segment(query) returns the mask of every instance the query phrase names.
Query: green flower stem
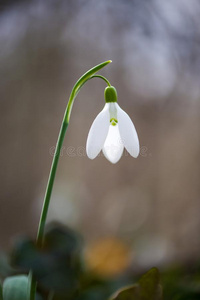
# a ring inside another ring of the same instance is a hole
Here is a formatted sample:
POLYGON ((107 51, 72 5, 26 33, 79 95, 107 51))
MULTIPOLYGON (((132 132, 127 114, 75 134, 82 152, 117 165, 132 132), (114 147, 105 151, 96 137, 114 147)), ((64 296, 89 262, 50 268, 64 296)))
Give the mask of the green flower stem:
MULTIPOLYGON (((44 233, 47 216, 50 200, 56 173, 58 163, 62 146, 66 132, 69 123, 71 112, 73 105, 74 101, 80 90, 83 85, 89 80, 95 77, 98 77, 102 79, 110 86, 109 81, 104 77, 100 75, 93 75, 101 69, 111 62, 111 59, 96 66, 88 71, 82 76, 79 79, 74 86, 70 95, 69 99, 64 116, 61 126, 56 146, 55 152, 52 163, 48 181, 45 195, 42 209, 40 219, 37 236, 36 242, 38 246, 42 246, 44 237, 44 233)), ((30 300, 35 300, 35 295, 37 283, 35 279, 31 276, 31 281, 30 300)))
POLYGON ((90 80, 92 78, 100 78, 104 80, 110 88, 111 85, 110 82, 103 76, 98 74, 96 75, 91 76, 90 80))
POLYGON ((82 84, 78 89, 78 93, 79 91, 84 84, 89 80, 93 78, 100 78, 104 80, 110 88, 111 84, 110 83, 104 76, 97 74, 90 77, 91 78, 85 79, 87 80, 83 83, 82 84))
POLYGON ((43 241, 45 225, 51 196, 54 182, 57 168, 58 162, 60 155, 60 153, 64 139, 68 124, 69 123, 64 120, 63 120, 58 138, 54 156, 53 159, 49 177, 48 181, 47 186, 45 197, 44 199, 42 211, 39 225, 37 239, 37 244, 41 246, 43 241))
POLYGON ((110 87, 110 84, 108 80, 104 77, 100 75, 93 75, 96 73, 101 69, 111 62, 111 60, 108 60, 96 66, 88 71, 82 76, 80 78, 76 83, 73 88, 71 93, 69 99, 66 109, 61 127, 56 146, 55 153, 53 159, 49 177, 48 181, 45 195, 40 220, 38 229, 37 238, 36 240, 37 244, 41 246, 43 242, 45 226, 51 196, 54 182, 58 163, 60 155, 60 153, 63 143, 66 131, 69 123, 71 112, 73 105, 75 99, 82 86, 90 79, 96 77, 98 77, 104 80, 110 87))
POLYGON ((30 289, 30 300, 35 300, 35 295, 36 291, 37 283, 33 277, 33 275, 31 271, 30 271, 29 275, 30 289))

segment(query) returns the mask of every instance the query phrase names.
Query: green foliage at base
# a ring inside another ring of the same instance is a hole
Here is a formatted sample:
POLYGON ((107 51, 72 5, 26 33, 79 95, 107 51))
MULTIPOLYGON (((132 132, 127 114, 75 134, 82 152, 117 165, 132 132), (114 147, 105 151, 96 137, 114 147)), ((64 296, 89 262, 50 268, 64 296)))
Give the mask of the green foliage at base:
POLYGON ((3 284, 3 300, 29 300, 30 298, 30 289, 29 280, 28 276, 22 275, 16 275, 18 276, 14 276, 6 278, 3 284))
POLYGON ((113 300, 162 300, 162 289, 160 283, 160 278, 159 271, 155 268, 153 268, 150 270, 142 276, 140 280, 135 284, 126 288, 124 288, 118 291, 115 295, 110 298, 113 300))
POLYGON ((173 266, 159 272, 157 268, 153 268, 146 272, 133 272, 130 270, 113 278, 105 278, 89 271, 84 260, 82 239, 76 232, 59 224, 53 224, 47 228, 44 243, 42 247, 38 247, 32 240, 25 238, 18 240, 15 244, 12 252, 10 264, 5 255, 0 255, 0 278, 3 283, 2 292, 0 287, 0 300, 29 300, 30 288, 30 278, 28 275, 31 269, 34 278, 37 282, 37 292, 35 300, 107 300, 163 300, 200 300, 200 264, 196 263, 190 264, 183 266, 173 266))

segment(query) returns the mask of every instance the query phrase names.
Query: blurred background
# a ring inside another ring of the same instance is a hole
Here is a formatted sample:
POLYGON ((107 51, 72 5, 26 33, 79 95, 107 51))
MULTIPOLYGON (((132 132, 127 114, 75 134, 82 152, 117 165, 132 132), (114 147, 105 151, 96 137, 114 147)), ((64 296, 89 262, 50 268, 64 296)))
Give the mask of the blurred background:
MULTIPOLYGON (((57 220, 77 230, 83 237, 87 246, 92 252, 87 255, 91 263, 95 258, 91 257, 91 253, 98 256, 112 246, 117 249, 116 257, 129 257, 133 267, 142 269, 147 267, 164 265, 168 263, 193 261, 199 258, 200 244, 200 168, 199 164, 200 146, 199 126, 200 122, 200 4, 198 0, 170 0, 166 1, 152 0, 129 1, 123 0, 108 1, 80 0, 73 1, 55 0, 13 1, 3 0, 0 5, 0 134, 1 141, 0 200, 0 251, 9 249, 15 236, 24 234, 35 237, 52 158, 53 151, 66 105, 73 85, 82 74, 95 65, 110 58, 113 62, 101 71, 118 90, 118 104, 129 114, 136 127, 140 141, 141 149, 138 159, 134 159, 125 152, 119 163, 113 166, 101 155, 93 161, 89 160, 84 152, 88 132, 93 120, 103 107, 105 82, 97 79, 90 80, 80 92, 74 104, 70 123, 64 143, 51 202, 48 220, 57 220)), ((122 268, 127 265, 126 259, 121 261, 122 268)))

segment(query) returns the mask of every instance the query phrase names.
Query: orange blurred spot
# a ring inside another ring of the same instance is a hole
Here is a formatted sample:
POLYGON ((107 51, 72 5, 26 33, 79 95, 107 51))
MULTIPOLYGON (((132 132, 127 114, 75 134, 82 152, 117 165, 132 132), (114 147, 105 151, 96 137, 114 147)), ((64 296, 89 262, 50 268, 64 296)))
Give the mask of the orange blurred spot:
POLYGON ((90 245, 87 247, 85 254, 86 263, 89 269, 97 274, 102 276, 106 276, 110 277, 111 276, 118 275, 124 271, 128 266, 130 262, 130 252, 128 248, 121 240, 114 238, 108 238, 104 239, 101 239, 90 245))

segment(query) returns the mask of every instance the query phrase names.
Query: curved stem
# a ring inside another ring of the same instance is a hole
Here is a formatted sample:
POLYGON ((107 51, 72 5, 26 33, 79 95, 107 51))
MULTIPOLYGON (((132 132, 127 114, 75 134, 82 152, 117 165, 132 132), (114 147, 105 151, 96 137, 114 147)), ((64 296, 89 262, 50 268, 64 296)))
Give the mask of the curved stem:
POLYGON ((96 75, 91 76, 91 78, 89 79, 96 78, 94 77, 99 78, 100 78, 104 80, 110 88, 111 84, 110 83, 104 76, 98 74, 96 75))
MULTIPOLYGON (((36 241, 37 245, 42 246, 43 241, 44 237, 44 233, 47 216, 51 196, 54 182, 58 164, 59 158, 67 128, 69 123, 71 112, 73 105, 75 99, 82 86, 91 78, 98 77, 102 79, 110 86, 109 81, 104 77, 100 75, 93 75, 105 66, 111 62, 111 60, 102 63, 96 66, 88 71, 82 76, 79 79, 75 84, 70 95, 69 99, 61 126, 58 138, 52 163, 48 181, 45 195, 42 209, 39 223, 37 236, 36 241)), ((37 283, 31 274, 31 281, 30 300, 34 300, 35 298, 36 287, 37 283)))
POLYGON ((59 134, 53 159, 50 172, 48 181, 45 195, 39 224, 37 236, 36 243, 41 246, 43 242, 45 225, 51 196, 54 182, 58 163, 62 146, 67 128, 69 123, 71 112, 73 105, 75 99, 82 86, 90 79, 94 77, 98 77, 106 81, 107 84, 110 85, 109 81, 104 77, 100 75, 93 75, 96 73, 105 66, 111 62, 111 60, 102 63, 96 66, 88 71, 82 76, 79 79, 75 84, 70 95, 69 99, 64 116, 59 134))
POLYGON ((97 77, 95 78, 100 78, 104 80, 108 85, 109 86, 111 86, 110 82, 103 76, 98 74, 96 75, 94 75, 85 80, 79 87, 76 92, 76 96, 77 95, 84 84, 91 79, 97 77))
MULTIPOLYGON (((75 99, 78 94, 78 93, 83 85, 96 73, 102 68, 113 61, 109 60, 107 61, 102 63, 98 65, 91 69, 82 76, 80 78, 76 83, 73 88, 69 98, 69 101, 65 112, 64 119, 66 121, 69 123, 69 121, 73 104, 75 99)), ((104 79, 105 81, 105 78, 104 79)))

